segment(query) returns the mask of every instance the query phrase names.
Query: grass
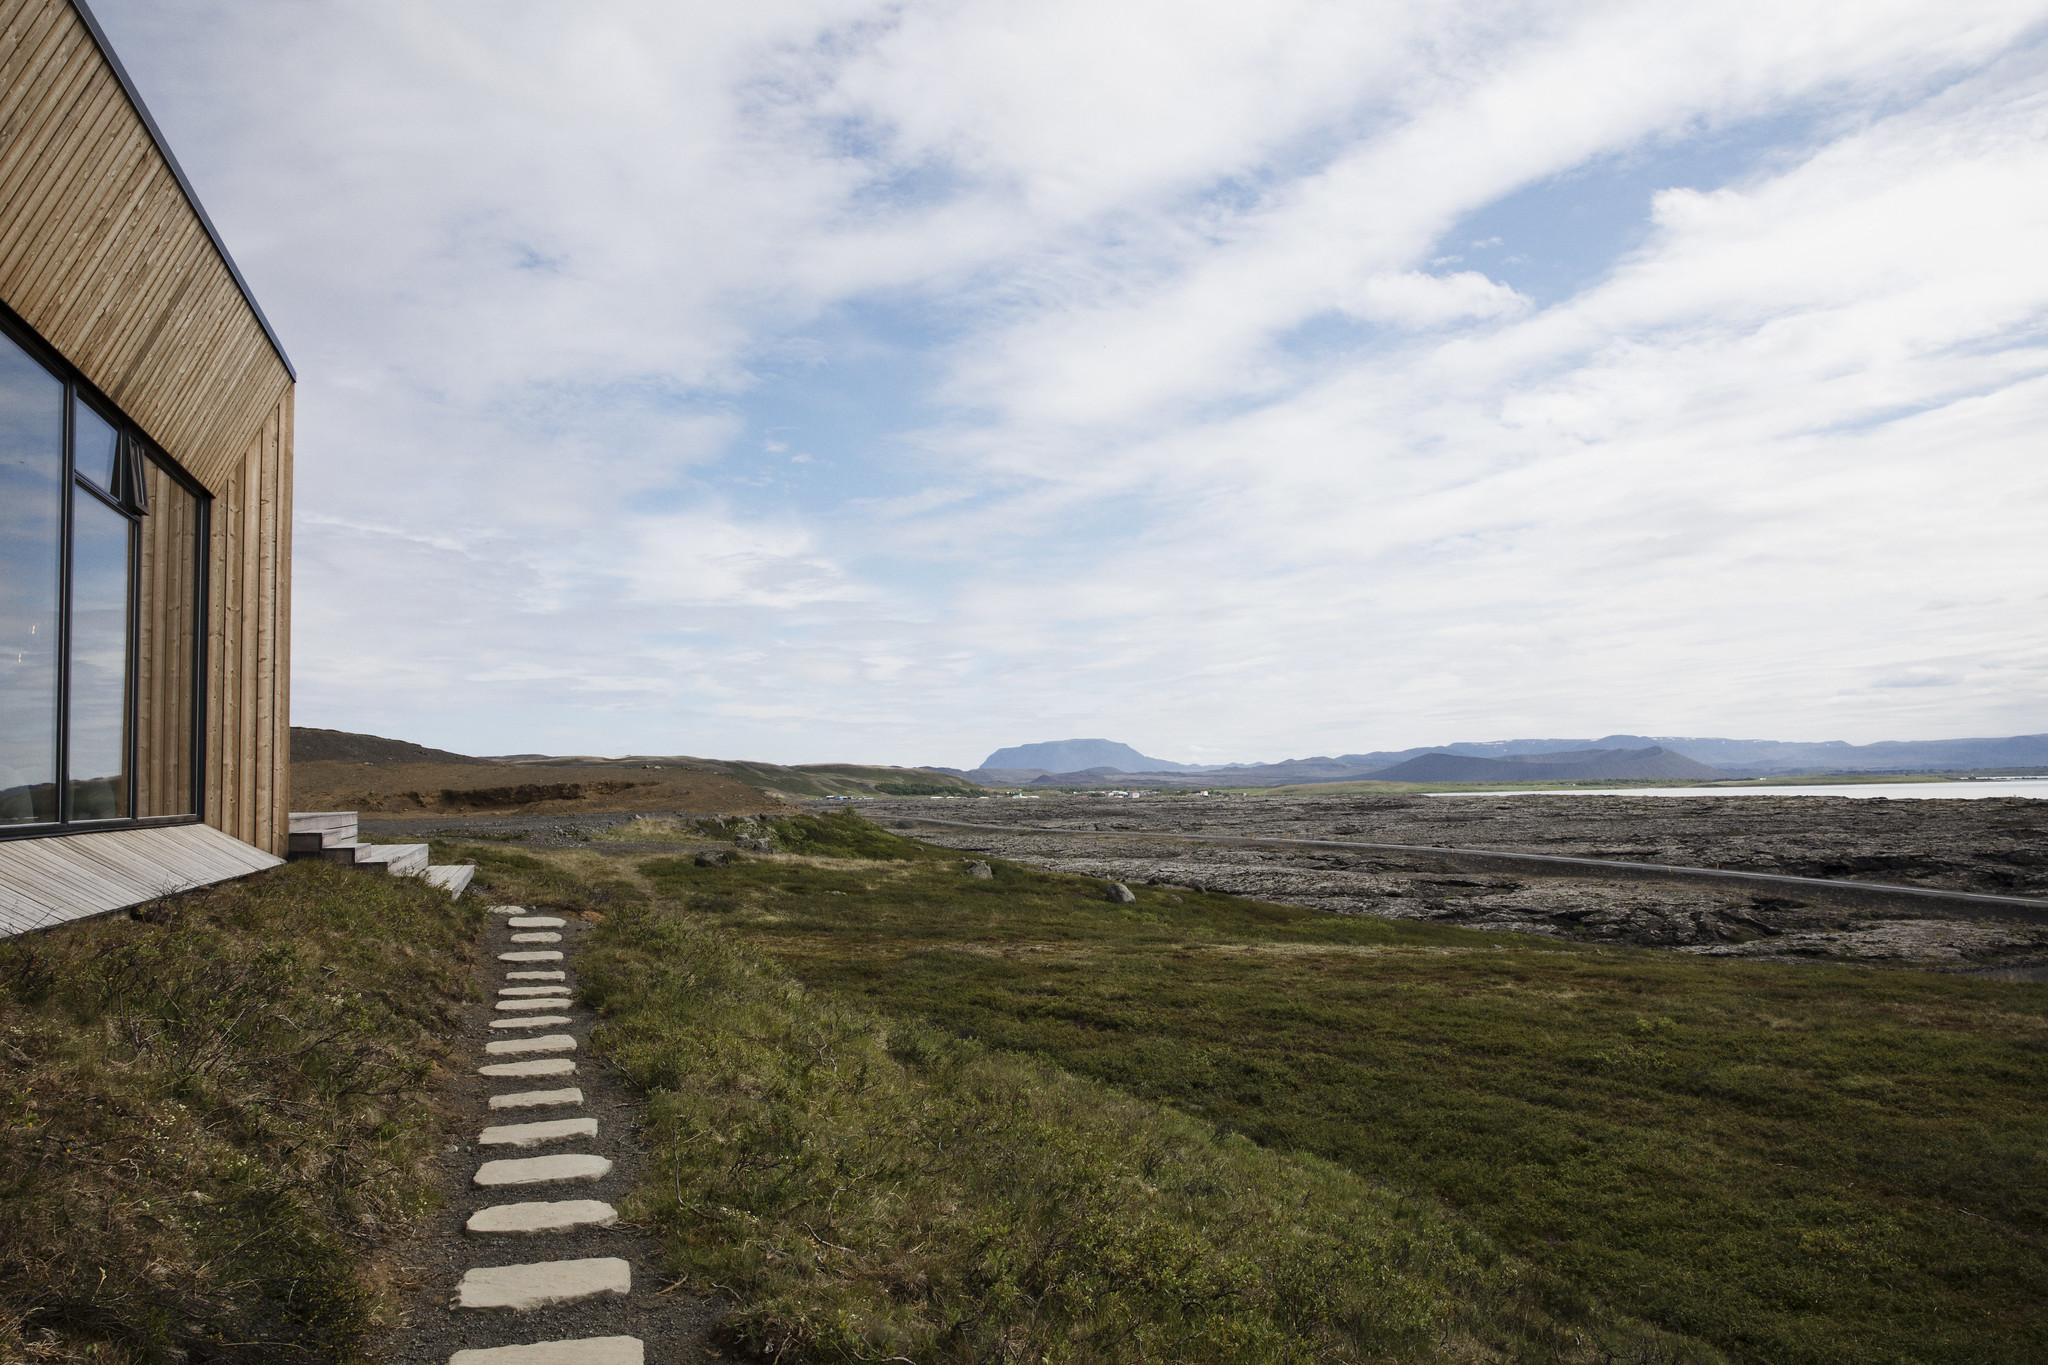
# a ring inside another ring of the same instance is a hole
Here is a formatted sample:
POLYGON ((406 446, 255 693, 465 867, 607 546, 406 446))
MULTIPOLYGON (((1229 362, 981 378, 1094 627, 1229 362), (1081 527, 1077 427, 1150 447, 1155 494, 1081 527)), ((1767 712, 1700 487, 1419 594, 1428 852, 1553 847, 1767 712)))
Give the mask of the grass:
POLYGON ((801 981, 851 1008, 1075 1074, 1198 1117, 1273 1151, 1311 1157, 1450 1211, 1471 1230, 1616 1311, 1746 1359, 1781 1361, 2005 1361, 2048 1356, 2048 988, 1910 972, 1749 964, 1340 917, 1173 889, 1140 888, 1136 905, 1110 905, 1098 884, 998 863, 992 880, 969 880, 959 859, 840 817, 847 832, 814 843, 854 850, 852 858, 748 859, 717 869, 670 857, 640 862, 641 892, 770 953, 801 981))
POLYGON ((434 1059, 466 994, 478 910, 414 883, 303 862, 255 878, 157 903, 134 916, 109 917, 0 943, 0 1360, 127 1362, 359 1361, 384 1308, 375 1251, 431 1200, 430 1157, 443 1137, 443 1119, 427 1100, 434 1059))
POLYGON ((1305 1362, 1344 1360, 1702 1361, 1717 1357, 1613 1316, 1582 1292, 1503 1256, 1429 1201, 1406 1198, 1324 1161, 1279 1153, 1031 1058, 994 1051, 807 990, 710 920, 659 905, 610 914, 578 959, 585 991, 606 1015, 593 1044, 651 1096, 652 1177, 627 1212, 658 1229, 676 1273, 733 1299, 723 1329, 733 1344, 778 1360, 1305 1362))

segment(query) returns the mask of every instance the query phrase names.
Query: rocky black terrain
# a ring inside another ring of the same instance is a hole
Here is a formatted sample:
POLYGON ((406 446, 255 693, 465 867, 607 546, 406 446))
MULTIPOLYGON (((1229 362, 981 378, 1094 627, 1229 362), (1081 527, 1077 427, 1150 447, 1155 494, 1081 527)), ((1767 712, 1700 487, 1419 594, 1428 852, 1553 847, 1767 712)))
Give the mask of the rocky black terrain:
POLYGON ((918 829, 919 837, 972 851, 1122 881, 1180 883, 1350 914, 1372 914, 1714 954, 1785 958, 1829 958, 2037 972, 2048 968, 2048 926, 1903 909, 1844 908, 1803 897, 1581 876, 1539 876, 1453 871, 1424 855, 1179 844, 1145 837, 1148 832, 1326 839, 1515 851, 1861 880, 2048 899, 2048 802, 2029 800, 1895 800, 1799 797, 1383 796, 1266 796, 1158 797, 1132 802, 1084 796, 1009 801, 865 803, 862 811, 878 820, 939 817, 994 824, 1058 826, 1071 833, 918 829))

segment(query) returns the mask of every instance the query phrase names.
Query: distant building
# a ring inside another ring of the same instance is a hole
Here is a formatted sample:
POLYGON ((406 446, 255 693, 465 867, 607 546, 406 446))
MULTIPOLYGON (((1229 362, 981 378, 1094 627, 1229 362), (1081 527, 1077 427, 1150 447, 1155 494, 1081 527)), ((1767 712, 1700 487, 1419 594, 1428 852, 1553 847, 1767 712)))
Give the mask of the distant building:
POLYGON ((0 934, 92 913, 265 866, 288 845, 293 369, 91 13, 77 0, 27 0, 9 7, 0 166, 0 617, 0 934))

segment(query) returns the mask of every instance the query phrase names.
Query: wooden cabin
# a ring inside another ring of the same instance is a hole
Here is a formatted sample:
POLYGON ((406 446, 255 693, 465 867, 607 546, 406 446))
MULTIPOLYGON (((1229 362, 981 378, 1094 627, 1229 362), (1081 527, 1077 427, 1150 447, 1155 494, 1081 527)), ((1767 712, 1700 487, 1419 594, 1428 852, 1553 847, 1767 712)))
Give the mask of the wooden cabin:
POLYGON ((288 846, 290 589, 294 369, 125 71, 83 0, 0 0, 0 934, 114 908, 270 865, 288 846))

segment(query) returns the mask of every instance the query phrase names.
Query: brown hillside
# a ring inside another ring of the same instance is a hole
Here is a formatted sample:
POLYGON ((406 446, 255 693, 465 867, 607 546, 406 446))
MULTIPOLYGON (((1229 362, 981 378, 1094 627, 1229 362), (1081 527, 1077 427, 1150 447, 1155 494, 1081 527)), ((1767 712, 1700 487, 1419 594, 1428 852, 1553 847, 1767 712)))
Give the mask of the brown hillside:
POLYGON ((782 804, 750 786, 717 773, 672 767, 628 768, 616 764, 534 765, 457 759, 452 762, 296 762, 293 768, 294 810, 338 809, 384 814, 429 812, 455 816, 492 813, 556 814, 618 812, 736 813, 770 810, 782 804))

